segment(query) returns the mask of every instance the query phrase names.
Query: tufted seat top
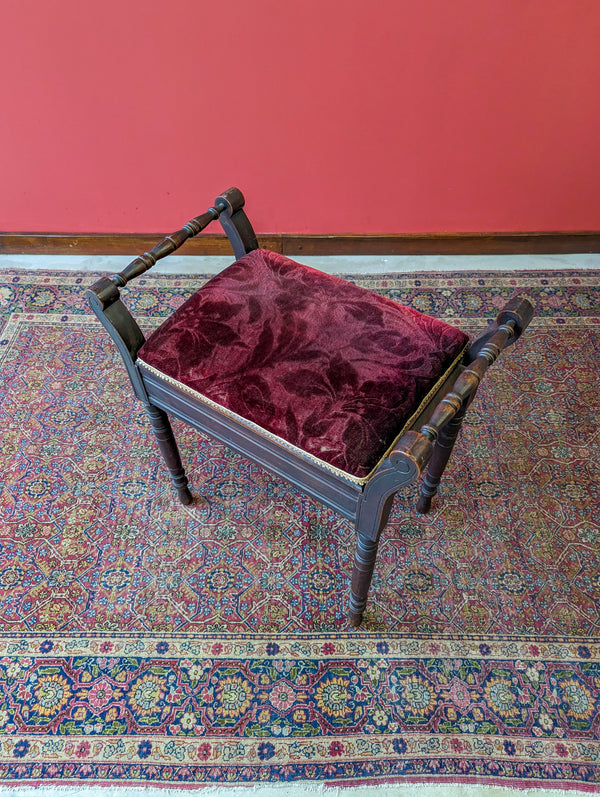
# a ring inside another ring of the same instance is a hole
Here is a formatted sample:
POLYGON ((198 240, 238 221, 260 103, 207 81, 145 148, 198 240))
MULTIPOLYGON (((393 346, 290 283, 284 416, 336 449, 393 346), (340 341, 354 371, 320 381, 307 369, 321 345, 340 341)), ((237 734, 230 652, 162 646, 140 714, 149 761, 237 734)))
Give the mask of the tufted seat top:
POLYGON ((370 473, 419 406, 464 350, 468 339, 463 332, 439 320, 400 305, 339 278, 314 270, 273 252, 259 249, 246 255, 205 284, 147 339, 139 353, 138 364, 227 414, 266 431, 270 435, 355 478, 362 479, 370 473))

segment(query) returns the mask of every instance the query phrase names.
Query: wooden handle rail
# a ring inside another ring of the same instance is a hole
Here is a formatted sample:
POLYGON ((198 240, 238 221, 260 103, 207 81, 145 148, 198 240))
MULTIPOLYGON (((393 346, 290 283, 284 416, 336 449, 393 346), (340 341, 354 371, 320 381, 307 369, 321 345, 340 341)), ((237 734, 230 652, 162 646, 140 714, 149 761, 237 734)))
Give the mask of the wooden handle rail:
POLYGON ((430 458, 441 431, 450 421, 467 407, 472 400, 486 371, 495 361, 505 348, 515 342, 529 324, 533 316, 533 306, 529 300, 524 297, 514 297, 505 306, 487 332, 475 341, 467 353, 467 365, 455 382, 452 390, 441 399, 427 423, 418 431, 412 430, 403 435, 390 455, 391 464, 407 456, 417 465, 421 472, 430 458))
POLYGON ((241 191, 236 188, 230 188, 217 197, 215 205, 199 216, 190 220, 179 230, 165 237, 148 252, 136 258, 121 272, 109 278, 119 287, 124 287, 129 281, 146 272, 159 260, 173 253, 189 238, 194 237, 207 227, 212 221, 218 219, 222 212, 228 210, 232 213, 242 208, 244 204, 244 198, 241 191))
POLYGON ((208 226, 211 222, 219 217, 219 212, 215 207, 211 207, 203 214, 190 220, 179 230, 165 237, 148 252, 135 258, 123 271, 113 275, 109 279, 119 287, 123 287, 131 280, 141 275, 155 265, 157 261, 173 253, 187 240, 196 235, 208 226))
POLYGON ((171 234, 166 236, 149 251, 131 261, 124 270, 107 278, 103 278, 92 285, 90 289, 95 295, 103 309, 118 299, 119 295, 117 289, 125 286, 128 282, 144 273, 154 266, 157 261, 171 254, 182 246, 185 241, 197 235, 213 221, 219 218, 222 213, 229 216, 243 208, 244 200, 242 192, 236 188, 230 188, 217 197, 215 205, 199 216, 188 221, 182 228, 171 234))

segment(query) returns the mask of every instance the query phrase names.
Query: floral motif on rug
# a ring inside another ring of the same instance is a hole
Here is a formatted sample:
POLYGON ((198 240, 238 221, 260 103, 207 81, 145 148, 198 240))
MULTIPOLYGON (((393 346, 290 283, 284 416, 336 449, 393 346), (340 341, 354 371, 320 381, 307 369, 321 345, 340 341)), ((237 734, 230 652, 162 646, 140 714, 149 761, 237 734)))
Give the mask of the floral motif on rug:
POLYGON ((334 778, 363 780, 413 776, 469 776, 588 784, 598 782, 598 743, 593 734, 600 708, 600 646, 552 642, 399 639, 377 640, 367 635, 301 636, 165 638, 54 638, 1 640, 0 674, 4 694, 0 720, 4 736, 0 742, 0 778, 106 779, 189 783, 334 778))
MULTIPOLYGON (((398 499, 380 550, 364 627, 349 633, 343 614, 353 551, 353 531, 347 522, 233 452, 177 423, 175 429, 197 501, 190 509, 178 505, 140 407, 132 398, 117 355, 82 301, 82 290, 95 276, 8 271, 0 282, 0 420, 4 465, 0 480, 0 782, 197 784, 321 779, 333 783, 447 780, 600 789, 600 542, 596 411, 599 382, 600 274, 593 272, 380 275, 355 281, 475 333, 516 288, 534 298, 538 314, 526 337, 492 369, 471 412, 433 513, 426 519, 415 514, 413 488, 398 499)), ((198 277, 143 276, 125 299, 149 330, 198 286, 198 277)))

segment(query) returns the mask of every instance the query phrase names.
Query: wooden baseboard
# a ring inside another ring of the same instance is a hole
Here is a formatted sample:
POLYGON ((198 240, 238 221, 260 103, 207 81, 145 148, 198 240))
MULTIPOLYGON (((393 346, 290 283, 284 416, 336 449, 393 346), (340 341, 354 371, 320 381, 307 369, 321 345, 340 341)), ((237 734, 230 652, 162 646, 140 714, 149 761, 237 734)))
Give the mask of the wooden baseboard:
POLYGON ((327 255, 457 255, 512 254, 545 254, 590 253, 600 252, 600 232, 501 233, 460 233, 365 235, 289 235, 283 236, 284 254, 327 255))
MULTIPOLYGON (((600 252, 600 231, 576 232, 490 233, 378 234, 367 235, 353 234, 321 235, 267 234, 258 236, 261 246, 290 256, 301 255, 331 256, 370 255, 376 256, 399 255, 496 255, 519 254, 575 254, 600 252)), ((0 233, 0 254, 9 255, 126 255, 134 257, 150 249, 163 237, 165 233, 147 234, 0 233)), ((232 250, 224 235, 201 234, 185 243, 179 255, 231 255, 232 250)))

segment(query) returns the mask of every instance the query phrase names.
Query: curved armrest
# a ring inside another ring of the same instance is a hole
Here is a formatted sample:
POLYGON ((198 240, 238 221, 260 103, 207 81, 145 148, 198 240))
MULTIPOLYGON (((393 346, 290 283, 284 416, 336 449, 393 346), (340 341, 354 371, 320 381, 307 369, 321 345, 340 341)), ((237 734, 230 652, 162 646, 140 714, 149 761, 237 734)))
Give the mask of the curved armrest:
POLYGON ((129 281, 146 272, 160 259, 175 251, 189 238, 197 234, 219 215, 220 211, 211 207, 207 212, 191 220, 180 230, 164 238, 148 252, 134 259, 122 272, 97 280, 86 292, 86 297, 90 307, 110 335, 119 350, 133 385, 136 395, 140 398, 144 398, 145 390, 136 370, 135 361, 138 351, 145 341, 144 335, 133 317, 120 298, 119 288, 124 287, 129 281))
MULTIPOLYGON (((149 251, 131 261, 123 271, 106 278, 101 278, 88 289, 95 295, 95 301, 88 291, 88 299, 96 305, 100 303, 103 309, 119 299, 118 288, 124 287, 128 282, 144 273, 154 266, 158 260, 168 256, 181 247, 183 243, 203 230, 214 220, 221 218, 222 225, 227 234, 235 254, 237 258, 259 246, 251 225, 243 209, 245 202, 243 194, 238 188, 232 187, 218 196, 215 201, 215 205, 199 216, 192 219, 176 232, 166 236, 149 251)), ((96 306, 91 307, 97 313, 96 306)))
MULTIPOLYGON (((187 240, 200 232, 207 227, 209 223, 218 218, 220 211, 212 207, 203 214, 191 220, 179 230, 165 237, 149 251, 131 261, 124 270, 109 277, 101 278, 88 289, 88 300, 91 304, 94 300, 90 294, 95 295, 96 302, 99 302, 104 309, 119 298, 118 288, 124 287, 128 282, 146 272, 159 260, 174 252, 187 240)), ((95 313, 96 309, 92 304, 95 313)))
POLYGON ((138 351, 145 341, 144 335, 131 314, 120 298, 119 288, 126 286, 128 282, 149 270, 156 262, 177 250, 185 241, 201 232, 214 220, 223 216, 222 224, 237 257, 258 246, 251 226, 243 210, 245 200, 241 190, 231 187, 216 198, 215 205, 199 216, 192 219, 179 230, 165 237, 149 251, 131 261, 123 271, 96 281, 86 292, 86 297, 91 308, 110 335, 120 352, 137 396, 144 399, 145 390, 137 372, 135 361, 138 351))
POLYGON ((427 423, 418 431, 412 430, 405 433, 391 452, 389 460, 393 463, 402 461, 407 457, 414 462, 420 473, 424 469, 431 456, 440 432, 456 415, 470 404, 488 367, 493 364, 503 350, 514 343, 530 323, 534 313, 533 304, 526 297, 514 297, 504 307, 488 330, 475 340, 468 350, 466 356, 466 366, 455 382, 451 391, 445 395, 437 405, 427 423))

